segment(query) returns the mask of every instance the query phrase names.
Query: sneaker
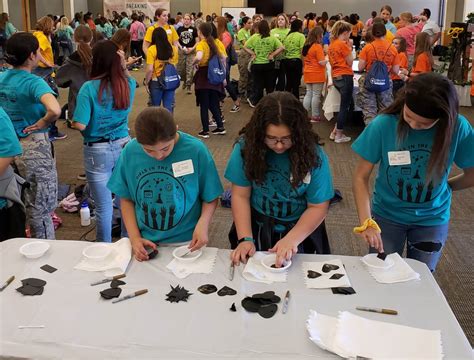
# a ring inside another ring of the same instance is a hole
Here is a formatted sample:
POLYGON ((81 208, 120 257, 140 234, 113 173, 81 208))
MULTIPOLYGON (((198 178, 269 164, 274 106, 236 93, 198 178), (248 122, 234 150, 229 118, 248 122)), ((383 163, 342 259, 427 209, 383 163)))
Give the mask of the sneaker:
POLYGON ((337 136, 335 137, 334 142, 337 143, 343 143, 351 141, 351 137, 345 136, 347 135, 341 134, 343 135, 337 136))
POLYGON ((212 119, 209 123, 209 127, 216 127, 217 125, 215 121, 213 120, 212 119))
POLYGON ((79 174, 78 176, 77 174, 77 179, 80 180, 85 181, 86 179, 86 174, 79 174))
POLYGON ((223 128, 217 128, 213 130, 212 129, 212 134, 219 135, 224 135, 226 134, 226 130, 223 128))
POLYGON ((332 131, 329 136, 329 139, 334 141, 336 136, 336 135, 335 131, 332 131))
POLYGON ((50 135, 49 137, 50 141, 61 140, 67 138, 67 134, 61 133, 59 132, 54 135, 50 135))
POLYGON ((230 112, 233 113, 235 113, 239 111, 240 111, 240 106, 236 105, 235 105, 231 108, 230 112))
POLYGON ((250 98, 247 98, 247 101, 250 107, 255 108, 255 105, 251 102, 250 98))
POLYGON ((203 131, 202 131, 198 133, 198 136, 206 139, 209 138, 209 132, 203 131))
POLYGON ((188 94, 192 94, 192 91, 190 87, 187 87, 186 92, 188 94))
POLYGON ((313 123, 317 123, 321 122, 321 117, 319 116, 311 116, 310 118, 310 122, 313 123))

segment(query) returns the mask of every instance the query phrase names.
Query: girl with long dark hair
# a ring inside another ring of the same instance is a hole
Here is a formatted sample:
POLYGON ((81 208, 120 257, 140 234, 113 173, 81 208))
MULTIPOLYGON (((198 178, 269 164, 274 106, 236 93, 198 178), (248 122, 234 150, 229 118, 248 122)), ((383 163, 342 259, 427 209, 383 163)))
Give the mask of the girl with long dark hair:
POLYGON ((474 130, 467 120, 459 114, 458 96, 452 82, 443 76, 433 73, 419 74, 406 84, 399 92, 394 102, 374 119, 354 143, 352 148, 360 157, 353 176, 353 190, 361 227, 354 230, 365 240, 371 251, 402 254, 406 243, 408 257, 424 262, 434 272, 441 255, 448 233, 452 192, 468 188, 474 186, 474 130), (372 202, 370 202, 369 177, 378 163, 378 170, 372 202), (448 177, 453 163, 463 170, 460 175, 448 177))
POLYGON ((122 149, 130 139, 128 129, 128 116, 131 110, 136 86, 136 82, 128 73, 123 52, 110 40, 105 40, 96 44, 92 50, 93 58, 90 76, 91 80, 84 83, 79 92, 72 125, 81 132, 84 138, 84 164, 87 178, 96 207, 96 241, 111 242, 111 233, 113 206, 111 193, 106 186, 107 182, 111 175, 122 149))
POLYGON ((14 129, 23 149, 23 155, 14 159, 20 175, 31 185, 25 191, 25 200, 27 220, 33 238, 55 239, 53 222, 50 215, 55 209, 57 205, 57 175, 52 146, 48 136, 48 128, 60 115, 61 109, 52 90, 42 78, 32 74, 32 70, 37 66, 41 57, 39 43, 36 37, 26 32, 20 32, 14 34, 6 43, 6 60, 13 68, 0 74, 0 105, 6 112, 13 124, 14 129))
POLYGON ((330 253, 329 245, 324 224, 324 219, 328 210, 329 201, 334 194, 328 160, 324 152, 318 144, 320 138, 312 130, 306 111, 300 101, 284 92, 276 92, 262 98, 248 123, 241 131, 226 168, 225 178, 232 183, 232 208, 234 223, 229 234, 229 238, 233 251, 231 255, 232 261, 237 265, 253 255, 256 250, 269 251, 277 254, 276 266, 280 267, 285 260, 289 260, 296 252, 313 253, 330 253))
POLYGON ((175 90, 166 90, 161 88, 158 79, 165 67, 165 65, 171 61, 173 57, 173 47, 168 43, 166 31, 162 28, 156 28, 153 33, 152 44, 147 51, 145 84, 149 89, 153 106, 160 106, 162 105, 171 112, 173 112, 173 107, 175 94, 175 90))

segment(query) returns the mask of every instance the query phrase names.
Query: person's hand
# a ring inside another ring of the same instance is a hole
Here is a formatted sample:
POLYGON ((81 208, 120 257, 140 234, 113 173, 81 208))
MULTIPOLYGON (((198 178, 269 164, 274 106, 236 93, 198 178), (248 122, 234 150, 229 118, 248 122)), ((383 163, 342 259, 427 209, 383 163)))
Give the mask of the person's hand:
POLYGON ((191 242, 189 246, 188 247, 191 251, 191 252, 199 249, 202 247, 207 245, 209 240, 208 235, 208 227, 204 225, 202 225, 198 222, 193 233, 193 237, 191 242))
POLYGON ((23 130, 23 133, 28 134, 32 133, 32 132, 47 128, 49 125, 50 124, 43 119, 39 119, 36 123, 27 127, 23 130))
POLYGON ((273 54, 269 54, 268 56, 268 60, 271 61, 273 61, 274 57, 274 55, 273 54))
POLYGON ((285 260, 288 261, 298 252, 297 245, 294 240, 288 238, 288 237, 284 237, 276 243, 274 247, 268 250, 269 252, 276 253, 276 257, 275 266, 278 268, 282 266, 285 260))
POLYGON ((360 236, 364 239, 369 246, 374 248, 380 253, 384 252, 382 238, 381 239, 381 234, 375 229, 369 226, 366 230, 358 234, 360 236))
POLYGON ((239 266, 240 262, 245 263, 247 263, 247 258, 253 256, 256 251, 255 244, 251 241, 242 241, 237 247, 236 249, 232 251, 230 256, 231 260, 234 265, 239 266))
POLYGON ((135 257, 139 262, 149 260, 148 255, 145 246, 147 246, 151 247, 155 250, 157 249, 157 245, 151 241, 145 239, 140 237, 141 238, 135 238, 131 239, 132 250, 133 254, 135 257))

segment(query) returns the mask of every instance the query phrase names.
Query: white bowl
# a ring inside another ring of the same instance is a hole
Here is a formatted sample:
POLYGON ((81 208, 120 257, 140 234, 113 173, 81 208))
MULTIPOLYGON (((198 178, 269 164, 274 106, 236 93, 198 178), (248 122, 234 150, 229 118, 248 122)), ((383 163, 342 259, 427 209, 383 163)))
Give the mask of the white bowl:
POLYGON ((46 242, 42 241, 34 241, 26 244, 22 246, 19 250, 21 254, 28 258, 35 259, 33 258, 38 258, 42 256, 46 253, 50 246, 50 244, 46 242))
POLYGON ((377 257, 378 253, 371 253, 361 258, 362 262, 369 267, 380 269, 387 269, 391 268, 394 264, 394 260, 388 256, 383 260, 377 257))
POLYGON ((186 254, 189 250, 188 245, 185 245, 174 249, 173 253, 173 257, 178 260, 184 262, 192 262, 199 258, 202 254, 202 250, 200 249, 194 251, 187 254, 186 254))
POLYGON ((290 267, 292 263, 291 260, 285 260, 280 268, 275 268, 271 266, 274 265, 276 261, 276 254, 268 254, 270 255, 265 255, 261 260, 261 262, 262 266, 266 268, 269 271, 276 273, 280 273, 285 271, 290 267))
POLYGON ((82 254, 88 259, 92 261, 99 261, 103 260, 110 254, 112 249, 110 244, 95 244, 87 247, 83 250, 82 254))

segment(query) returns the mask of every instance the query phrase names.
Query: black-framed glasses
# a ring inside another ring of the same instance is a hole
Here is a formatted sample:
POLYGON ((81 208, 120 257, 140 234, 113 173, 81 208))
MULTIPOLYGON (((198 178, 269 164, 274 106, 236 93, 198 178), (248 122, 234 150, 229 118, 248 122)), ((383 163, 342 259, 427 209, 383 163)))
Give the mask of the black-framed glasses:
POLYGON ((285 137, 280 138, 274 137, 265 136, 264 143, 270 146, 274 146, 280 143, 284 146, 288 146, 292 144, 292 141, 291 136, 285 137))

